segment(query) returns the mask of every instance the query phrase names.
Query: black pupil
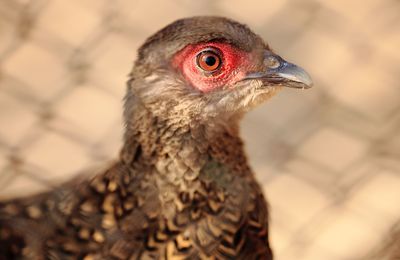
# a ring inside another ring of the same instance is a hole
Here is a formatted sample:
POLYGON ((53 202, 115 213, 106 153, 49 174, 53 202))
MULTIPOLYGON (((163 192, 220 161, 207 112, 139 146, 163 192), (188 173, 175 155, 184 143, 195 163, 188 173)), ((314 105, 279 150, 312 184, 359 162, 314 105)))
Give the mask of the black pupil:
POLYGON ((215 57, 211 55, 207 56, 206 56, 204 60, 204 61, 208 66, 212 66, 216 64, 216 62, 217 62, 215 57))

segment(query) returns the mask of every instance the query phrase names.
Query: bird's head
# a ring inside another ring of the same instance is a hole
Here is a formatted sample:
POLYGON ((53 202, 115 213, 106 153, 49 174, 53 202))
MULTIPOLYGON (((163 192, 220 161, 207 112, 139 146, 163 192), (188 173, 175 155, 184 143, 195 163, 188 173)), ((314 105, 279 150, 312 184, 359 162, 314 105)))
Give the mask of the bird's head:
POLYGON ((193 17, 179 20, 167 26, 152 36, 140 47, 137 60, 132 72, 128 87, 127 104, 134 98, 158 117, 165 118, 184 117, 190 120, 215 120, 224 121, 239 117, 246 111, 270 97, 283 87, 300 88, 309 88, 312 84, 311 78, 303 69, 286 61, 278 55, 274 53, 266 43, 246 26, 237 22, 222 17, 193 17))

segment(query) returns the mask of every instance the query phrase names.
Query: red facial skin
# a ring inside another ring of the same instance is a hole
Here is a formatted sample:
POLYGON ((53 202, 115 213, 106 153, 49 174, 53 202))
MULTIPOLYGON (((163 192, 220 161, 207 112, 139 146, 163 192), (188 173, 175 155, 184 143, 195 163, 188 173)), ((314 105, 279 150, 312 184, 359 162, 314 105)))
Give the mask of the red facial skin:
POLYGON ((179 69, 187 81, 195 88, 205 93, 212 91, 224 86, 231 86, 236 82, 242 79, 246 74, 251 69, 252 65, 251 61, 252 57, 251 53, 246 52, 233 46, 228 43, 216 42, 211 42, 209 43, 201 43, 187 46, 176 54, 172 62, 173 67, 179 69), (197 66, 197 55, 206 49, 216 49, 220 54, 221 64, 215 72, 206 72, 197 66))

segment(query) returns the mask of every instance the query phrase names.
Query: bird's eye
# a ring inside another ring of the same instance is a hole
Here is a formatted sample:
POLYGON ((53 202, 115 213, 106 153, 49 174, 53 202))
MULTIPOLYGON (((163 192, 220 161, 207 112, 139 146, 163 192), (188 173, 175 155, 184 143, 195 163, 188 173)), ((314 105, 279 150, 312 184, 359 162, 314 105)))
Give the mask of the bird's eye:
POLYGON ((217 70, 220 66, 222 62, 220 57, 219 54, 211 50, 207 50, 202 52, 197 55, 197 64, 199 68, 206 72, 212 72, 217 70))

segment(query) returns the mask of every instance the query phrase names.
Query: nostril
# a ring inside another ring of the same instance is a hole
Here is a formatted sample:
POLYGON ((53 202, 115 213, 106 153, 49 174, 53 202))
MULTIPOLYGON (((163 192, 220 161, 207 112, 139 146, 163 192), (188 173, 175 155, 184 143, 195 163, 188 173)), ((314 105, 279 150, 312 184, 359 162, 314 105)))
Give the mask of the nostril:
POLYGON ((268 56, 264 59, 264 63, 268 68, 272 69, 276 69, 280 67, 281 65, 281 63, 277 57, 272 56, 268 56))

